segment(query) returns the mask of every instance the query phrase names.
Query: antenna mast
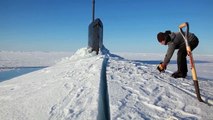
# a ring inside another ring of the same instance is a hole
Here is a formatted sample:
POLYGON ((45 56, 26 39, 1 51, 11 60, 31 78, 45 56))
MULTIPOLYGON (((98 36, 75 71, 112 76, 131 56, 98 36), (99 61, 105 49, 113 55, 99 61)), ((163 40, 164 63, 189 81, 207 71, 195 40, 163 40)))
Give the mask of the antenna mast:
POLYGON ((92 21, 94 21, 95 17, 95 0, 92 0, 92 21))

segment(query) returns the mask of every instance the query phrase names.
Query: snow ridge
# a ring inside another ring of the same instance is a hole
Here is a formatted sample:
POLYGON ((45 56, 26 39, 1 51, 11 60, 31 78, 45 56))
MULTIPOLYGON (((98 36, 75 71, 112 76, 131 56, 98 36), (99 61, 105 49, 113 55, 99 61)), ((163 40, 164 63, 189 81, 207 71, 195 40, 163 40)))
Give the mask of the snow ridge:
POLYGON ((100 91, 99 96, 99 101, 98 105, 99 103, 98 107, 99 106, 98 110, 99 110, 97 118, 97 120, 110 120, 110 109, 109 100, 108 89, 107 84, 106 73, 106 69, 109 57, 108 59, 107 55, 106 54, 104 60, 102 64, 101 76, 100 80, 99 93, 100 91))
POLYGON ((97 116, 97 120, 110 120, 110 107, 109 100, 108 87, 107 82, 106 71, 110 54, 109 50, 105 48, 105 47, 103 44, 101 51, 100 49, 100 54, 104 56, 104 61, 103 59, 102 67, 100 75, 101 75, 100 78, 99 93, 98 110, 99 111, 97 116))

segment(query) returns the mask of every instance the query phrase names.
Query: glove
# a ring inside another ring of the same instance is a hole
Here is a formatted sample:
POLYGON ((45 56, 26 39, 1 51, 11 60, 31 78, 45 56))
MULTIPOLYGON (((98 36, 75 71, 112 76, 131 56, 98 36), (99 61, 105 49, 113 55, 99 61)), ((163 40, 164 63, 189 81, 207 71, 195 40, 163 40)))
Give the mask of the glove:
POLYGON ((164 72, 166 70, 166 66, 162 61, 158 66, 157 68, 159 71, 160 72, 164 72))

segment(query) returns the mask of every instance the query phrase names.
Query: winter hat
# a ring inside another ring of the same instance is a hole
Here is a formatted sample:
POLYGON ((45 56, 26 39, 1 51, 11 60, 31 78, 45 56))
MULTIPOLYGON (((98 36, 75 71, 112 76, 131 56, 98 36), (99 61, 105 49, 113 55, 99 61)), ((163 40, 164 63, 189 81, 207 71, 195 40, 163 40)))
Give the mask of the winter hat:
POLYGON ((171 34, 171 32, 172 31, 169 30, 165 31, 164 35, 166 43, 165 41, 165 46, 170 40, 171 42, 171 38, 169 34, 171 34))
POLYGON ((161 42, 165 40, 165 33, 161 32, 160 31, 157 35, 157 38, 159 42, 161 42))

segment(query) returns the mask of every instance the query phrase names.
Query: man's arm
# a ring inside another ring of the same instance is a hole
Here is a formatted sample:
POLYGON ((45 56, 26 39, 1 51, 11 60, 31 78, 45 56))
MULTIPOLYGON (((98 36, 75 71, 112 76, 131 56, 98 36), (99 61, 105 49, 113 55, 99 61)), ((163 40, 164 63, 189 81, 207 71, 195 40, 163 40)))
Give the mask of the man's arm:
POLYGON ((163 64, 164 63, 166 66, 170 61, 171 57, 172 57, 175 50, 175 46, 173 42, 169 43, 168 42, 168 47, 167 52, 165 56, 163 64))

